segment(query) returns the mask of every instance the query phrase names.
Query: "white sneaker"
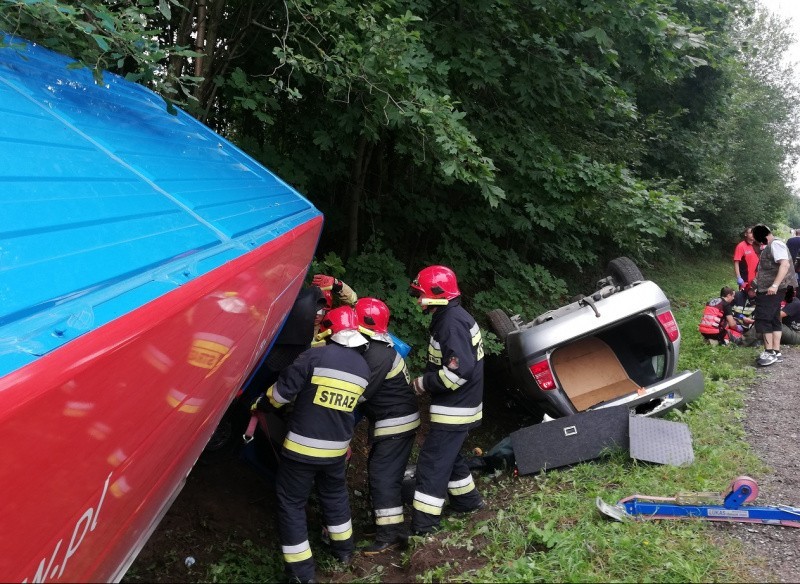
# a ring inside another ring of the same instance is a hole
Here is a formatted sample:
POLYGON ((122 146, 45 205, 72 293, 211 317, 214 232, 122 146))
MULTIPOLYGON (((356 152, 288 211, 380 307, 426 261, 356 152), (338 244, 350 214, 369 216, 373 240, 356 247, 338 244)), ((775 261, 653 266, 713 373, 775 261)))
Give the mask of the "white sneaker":
POLYGON ((782 354, 780 351, 773 351, 773 353, 772 353, 776 360, 776 362, 781 362, 783 361, 782 354))
POLYGON ((757 364, 762 367, 771 365, 777 362, 778 360, 776 356, 770 352, 766 351, 761 354, 757 361, 757 364))

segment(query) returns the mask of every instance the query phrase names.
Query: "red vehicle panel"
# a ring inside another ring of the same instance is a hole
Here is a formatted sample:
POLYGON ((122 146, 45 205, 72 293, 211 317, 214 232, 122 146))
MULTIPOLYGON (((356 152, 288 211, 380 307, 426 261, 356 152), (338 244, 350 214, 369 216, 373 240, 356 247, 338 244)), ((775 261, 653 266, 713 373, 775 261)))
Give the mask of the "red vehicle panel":
POLYGON ((323 219, 319 216, 272 241, 84 335, 0 379, 0 461, 0 484, 2 488, 0 544, 0 581, 104 581, 120 579, 175 496, 236 392, 273 338, 299 291, 321 230, 323 219))

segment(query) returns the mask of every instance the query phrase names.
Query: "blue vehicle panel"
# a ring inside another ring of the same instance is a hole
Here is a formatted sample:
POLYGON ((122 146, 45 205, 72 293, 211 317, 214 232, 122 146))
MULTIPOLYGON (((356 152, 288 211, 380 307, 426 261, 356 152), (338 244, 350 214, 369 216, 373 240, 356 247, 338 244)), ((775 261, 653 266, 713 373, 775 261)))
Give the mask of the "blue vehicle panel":
POLYGON ((106 72, 99 86, 87 69, 69 69, 70 59, 3 33, 0 49, 0 204, 3 210, 0 225, 0 378, 78 336, 120 316, 320 215, 310 202, 246 154, 184 112, 170 114, 163 99, 143 87, 106 72))

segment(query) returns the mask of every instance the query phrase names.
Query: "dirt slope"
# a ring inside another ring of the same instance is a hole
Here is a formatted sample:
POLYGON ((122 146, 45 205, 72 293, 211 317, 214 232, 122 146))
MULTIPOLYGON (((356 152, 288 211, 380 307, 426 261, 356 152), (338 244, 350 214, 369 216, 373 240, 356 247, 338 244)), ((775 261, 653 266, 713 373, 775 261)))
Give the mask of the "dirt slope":
MULTIPOLYGON (((125 577, 123 582, 204 582, 213 564, 237 562, 227 552, 238 547, 237 554, 243 554, 243 549, 268 548, 279 562, 277 527, 272 484, 239 458, 236 447, 215 453, 204 453, 191 473, 183 490, 145 546, 125 577), (188 568, 185 561, 190 556, 195 562, 188 568)), ((357 578, 374 577, 377 570, 383 583, 415 581, 416 575, 442 563, 444 558, 458 562, 463 567, 478 567, 484 561, 471 554, 451 558, 454 552, 443 545, 430 545, 417 552, 404 564, 400 549, 374 558, 356 557, 350 570, 328 572, 324 559, 327 554, 319 553, 318 532, 309 532, 322 581, 347 582, 357 578)), ((465 451, 479 445, 486 451, 511 431, 534 423, 533 419, 512 403, 500 386, 485 392, 483 426, 470 434, 465 451)), ((348 481, 356 540, 364 540, 371 527, 368 511, 366 462, 367 458, 366 423, 358 425, 352 444, 353 454, 348 471, 348 481)), ((495 500, 488 500, 487 508, 469 517, 470 522, 485 520, 503 506, 504 493, 498 493, 495 500)), ((428 403, 421 403, 423 422, 416 441, 420 445, 428 425, 428 403)), ((320 521, 312 516, 308 524, 318 530, 320 521)))

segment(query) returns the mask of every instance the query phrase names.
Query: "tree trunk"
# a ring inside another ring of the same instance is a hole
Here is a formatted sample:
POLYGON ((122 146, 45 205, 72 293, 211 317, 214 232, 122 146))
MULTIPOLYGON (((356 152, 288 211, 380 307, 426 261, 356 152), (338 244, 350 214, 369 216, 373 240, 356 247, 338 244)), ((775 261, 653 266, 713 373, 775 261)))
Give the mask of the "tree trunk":
MULTIPOLYGON (((175 29, 170 42, 179 47, 186 47, 190 45, 191 41, 190 35, 192 30, 193 19, 195 7, 194 1, 187 2, 185 11, 180 11, 180 15, 175 29)), ((169 75, 174 78, 179 78, 183 73, 186 62, 184 57, 180 55, 171 54, 169 58, 168 71, 169 75)))
POLYGON ((216 77, 225 75, 232 61, 241 56, 240 47, 248 35, 248 30, 254 17, 269 10, 273 3, 265 6, 259 0, 238 6, 231 7, 227 29, 234 32, 221 43, 217 42, 226 17, 225 11, 228 6, 228 0, 205 0, 209 3, 207 8, 208 18, 207 33, 203 72, 204 79, 198 88, 196 94, 201 109, 200 120, 206 123, 211 113, 219 86, 214 81, 216 77))
MULTIPOLYGON (((196 64, 195 75, 203 78, 196 89, 195 96, 198 100, 201 111, 207 112, 211 106, 214 92, 214 71, 216 66, 218 37, 227 0, 197 0, 204 4, 203 29, 205 37, 203 47, 198 49, 205 53, 198 60, 196 64)), ((199 6, 198 13, 198 22, 201 18, 199 6)), ((203 122, 207 116, 203 114, 203 122)), ((199 25, 198 23, 198 39, 199 37, 199 25)))
POLYGON ((347 258, 353 257, 358 249, 358 232, 359 212, 367 171, 374 146, 368 143, 366 136, 362 135, 359 140, 351 170, 350 190, 348 196, 348 239, 346 253, 347 258))
POLYGON ((206 49, 206 56, 207 60, 204 64, 203 71, 203 77, 209 77, 209 73, 213 70, 212 62, 216 53, 217 40, 219 35, 219 30, 221 26, 224 12, 228 0, 212 0, 210 8, 207 28, 206 49))
POLYGON ((207 0, 197 0, 197 20, 195 42, 195 51, 202 55, 195 57, 194 77, 202 77, 203 69, 205 65, 204 62, 205 44, 207 25, 207 0))

